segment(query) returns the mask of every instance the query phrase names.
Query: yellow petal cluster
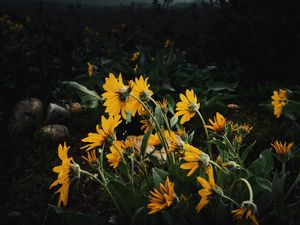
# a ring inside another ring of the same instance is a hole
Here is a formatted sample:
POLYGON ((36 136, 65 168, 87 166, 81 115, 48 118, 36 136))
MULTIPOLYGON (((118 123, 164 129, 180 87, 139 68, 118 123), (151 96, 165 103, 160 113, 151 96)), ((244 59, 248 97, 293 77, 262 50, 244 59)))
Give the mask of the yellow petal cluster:
POLYGON ((184 154, 184 158, 183 159, 187 162, 182 164, 181 164, 180 168, 186 170, 190 170, 187 175, 187 176, 191 176, 201 165, 206 164, 209 159, 208 155, 207 155, 197 148, 191 145, 186 143, 185 145, 184 143, 184 150, 185 150, 184 154))
POLYGON ((84 156, 81 157, 90 164, 92 164, 96 161, 97 161, 96 151, 94 150, 90 150, 92 151, 87 152, 87 156, 86 157, 84 156))
POLYGON ((290 152, 293 145, 293 143, 289 143, 285 142, 283 143, 280 141, 276 140, 275 142, 271 144, 274 148, 277 155, 287 155, 285 156, 289 155, 290 152))
POLYGON ((112 144, 115 139, 115 129, 121 122, 120 118, 121 119, 120 115, 115 115, 117 116, 110 116, 107 120, 103 115, 101 118, 101 123, 102 127, 100 128, 97 124, 96 129, 97 133, 89 133, 87 138, 82 139, 82 142, 87 142, 90 143, 84 146, 80 148, 82 149, 86 149, 86 151, 92 150, 93 149, 97 147, 101 147, 105 142, 109 147, 112 144))
POLYGON ((60 185, 61 185, 59 189, 55 192, 60 194, 58 203, 58 207, 60 207, 62 203, 65 207, 67 204, 68 200, 68 196, 70 184, 70 174, 72 170, 72 164, 71 162, 73 158, 72 157, 68 158, 68 151, 70 147, 67 147, 66 143, 64 143, 64 145, 59 144, 58 149, 58 155, 61 160, 61 165, 53 167, 53 172, 57 173, 58 175, 57 180, 56 180, 50 185, 50 189, 55 186, 60 185))
POLYGON ((105 112, 109 113, 111 115, 117 115, 121 114, 124 119, 126 119, 126 112, 128 112, 132 111, 132 103, 133 99, 130 95, 131 91, 131 85, 124 85, 121 73, 117 79, 114 74, 110 73, 109 72, 109 77, 105 79, 105 84, 104 82, 103 88, 106 92, 102 94, 102 97, 106 99, 103 105, 106 107, 105 112))
POLYGON ((242 207, 231 211, 232 214, 234 219, 239 221, 243 223, 244 224, 259 225, 259 224, 255 216, 252 208, 245 206, 242 207))
POLYGON ((200 103, 197 103, 197 97, 194 92, 193 90, 186 90, 186 95, 182 94, 179 96, 181 100, 181 102, 178 102, 176 105, 176 115, 178 116, 182 116, 180 122, 180 124, 183 124, 188 121, 194 116, 196 112, 199 108, 200 107, 200 103))
POLYGON ((91 77, 93 73, 93 65, 88 62, 87 65, 88 65, 87 70, 87 74, 88 72, 89 77, 91 77))
MULTIPOLYGON (((150 85, 150 84, 147 83, 148 78, 144 79, 143 76, 140 76, 140 78, 135 78, 135 82, 133 83, 132 94, 133 95, 141 100, 141 101, 146 102, 149 100, 149 96, 150 98, 153 94, 153 92, 149 89, 150 85)), ((142 112, 143 107, 140 102, 139 102, 135 99, 134 98, 132 105, 133 114, 135 114, 136 111, 138 111, 139 115, 142 115, 143 111, 142 112)))
POLYGON ((272 97, 271 95, 272 103, 272 104, 274 108, 274 114, 278 119, 281 116, 282 112, 283 106, 285 106, 287 101, 287 95, 285 90, 281 89, 279 89, 279 91, 274 90, 272 97))
POLYGON ((155 187, 154 190, 150 192, 151 196, 149 197, 150 199, 148 204, 147 207, 149 210, 148 214, 153 214, 158 212, 170 206, 173 202, 175 198, 174 185, 174 183, 169 180, 169 177, 167 177, 165 182, 163 185, 161 182, 160 187, 158 191, 155 187))
POLYGON ((135 52, 132 54, 131 61, 135 61, 139 59, 141 54, 138 50, 137 52, 135 52))
POLYGON ((202 185, 203 189, 199 190, 198 193, 201 197, 201 199, 199 203, 197 204, 196 209, 196 210, 198 213, 207 205, 214 194, 214 188, 216 188, 216 186, 214 178, 213 169, 211 165, 212 164, 209 164, 206 169, 206 173, 208 176, 208 181, 201 177, 197 177, 197 181, 202 185))
POLYGON ((116 145, 112 145, 110 148, 110 152, 112 153, 108 153, 106 156, 111 167, 113 167, 115 169, 117 168, 119 164, 122 159, 124 150, 119 147, 121 146, 116 145))
POLYGON ((223 131, 225 127, 226 123, 226 118, 221 114, 217 112, 216 115, 213 120, 211 119, 209 119, 209 121, 210 125, 206 125, 205 127, 213 131, 218 132, 223 131))

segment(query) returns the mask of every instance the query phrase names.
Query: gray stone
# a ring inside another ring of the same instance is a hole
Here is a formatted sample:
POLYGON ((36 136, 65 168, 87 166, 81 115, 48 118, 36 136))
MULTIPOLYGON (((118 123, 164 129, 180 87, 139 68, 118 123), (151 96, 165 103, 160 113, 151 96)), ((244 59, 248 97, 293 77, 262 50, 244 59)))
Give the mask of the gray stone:
POLYGON ((63 125, 57 124, 50 124, 52 125, 48 125, 41 128, 41 134, 42 134, 50 138, 50 139, 53 143, 57 143, 62 142, 69 138, 69 131, 67 127, 63 125))
POLYGON ((82 105, 80 103, 76 102, 75 103, 71 103, 69 106, 67 103, 66 108, 69 112, 71 116, 76 116, 82 113, 83 109, 82 105))
POLYGON ((12 136, 28 135, 33 133, 37 128, 41 122, 41 121, 43 114, 43 108, 42 103, 39 99, 35 98, 31 98, 20 101, 16 104, 12 113, 9 124, 9 131, 12 136))
POLYGON ((67 110, 63 107, 53 103, 50 103, 48 107, 47 112, 46 124, 62 124, 66 125, 68 122, 70 118, 70 114, 69 114, 68 110, 67 110))

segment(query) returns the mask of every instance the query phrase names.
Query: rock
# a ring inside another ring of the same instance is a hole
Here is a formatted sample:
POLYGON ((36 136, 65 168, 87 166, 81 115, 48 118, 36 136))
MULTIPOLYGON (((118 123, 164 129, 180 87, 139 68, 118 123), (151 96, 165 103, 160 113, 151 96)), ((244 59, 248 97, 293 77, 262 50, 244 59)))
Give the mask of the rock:
POLYGON ((71 105, 66 105, 66 108, 69 112, 71 116, 75 116, 80 114, 83 110, 83 108, 81 104, 77 102, 73 103, 69 104, 71 105))
POLYGON ((68 110, 67 110, 63 107, 53 103, 50 103, 48 107, 47 112, 46 124, 62 124, 66 125, 70 118, 70 114, 69 114, 68 110))
POLYGON ((57 124, 50 124, 52 125, 48 125, 41 128, 41 134, 48 136, 53 143, 58 143, 64 141, 69 138, 69 131, 67 127, 63 125, 57 124))
POLYGON ((9 124, 9 129, 10 133, 12 136, 16 136, 32 134, 37 128, 41 121, 43 113, 43 108, 42 103, 39 99, 35 98, 31 98, 20 101, 16 104, 13 111, 9 124))

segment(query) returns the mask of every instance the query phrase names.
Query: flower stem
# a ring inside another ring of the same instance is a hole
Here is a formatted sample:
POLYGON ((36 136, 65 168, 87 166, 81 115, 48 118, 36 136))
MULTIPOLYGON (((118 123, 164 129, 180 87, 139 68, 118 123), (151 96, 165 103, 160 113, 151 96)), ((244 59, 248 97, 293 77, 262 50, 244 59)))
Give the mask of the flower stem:
POLYGON ((240 181, 244 182, 246 185, 248 189, 249 193, 249 200, 252 204, 253 202, 253 191, 251 186, 249 182, 244 178, 241 178, 237 180, 237 182, 240 181))
POLYGON ((282 201, 284 202, 295 187, 299 182, 300 180, 300 173, 299 171, 298 175, 289 189, 285 195, 282 201))
POLYGON ((222 197, 223 198, 228 200, 235 204, 235 205, 239 207, 239 205, 236 201, 229 197, 223 194, 222 197))
MULTIPOLYGON (((196 111, 198 115, 199 116, 203 126, 207 140, 207 142, 209 141, 209 137, 208 130, 207 130, 205 122, 202 115, 198 109, 196 111)), ((207 143, 208 151, 210 158, 212 158, 212 154, 211 145, 210 143, 207 143)))
POLYGON ((211 160, 209 162, 215 166, 219 169, 224 173, 228 175, 229 174, 227 170, 225 170, 219 165, 215 162, 211 160))

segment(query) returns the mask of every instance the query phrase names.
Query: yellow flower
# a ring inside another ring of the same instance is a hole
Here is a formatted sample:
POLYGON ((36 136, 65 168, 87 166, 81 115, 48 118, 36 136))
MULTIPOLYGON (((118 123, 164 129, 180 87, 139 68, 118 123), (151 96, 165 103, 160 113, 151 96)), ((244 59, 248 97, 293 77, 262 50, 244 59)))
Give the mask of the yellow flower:
POLYGON ((255 216, 253 211, 253 207, 248 206, 245 204, 243 204, 241 208, 233 210, 231 212, 233 216, 233 219, 238 220, 242 223, 244 224, 259 225, 259 224, 255 216))
POLYGON ((186 96, 182 94, 180 94, 180 96, 181 102, 178 102, 176 105, 176 115, 178 116, 182 116, 181 121, 180 119, 180 124, 182 124, 188 121, 194 116, 196 112, 199 108, 200 107, 200 103, 197 103, 197 97, 194 92, 193 90, 186 90, 186 96))
POLYGON ((185 128, 180 128, 182 129, 177 130, 175 133, 181 137, 181 139, 186 140, 188 136, 186 132, 185 128))
POLYGON ((272 97, 271 95, 272 100, 273 100, 271 104, 273 105, 274 109, 274 114, 278 119, 282 113, 282 109, 284 105, 285 107, 287 100, 287 95, 285 90, 281 89, 279 89, 279 92, 275 90, 273 93, 272 97))
POLYGON ((52 171, 58 174, 58 178, 51 184, 50 189, 55 186, 60 185, 61 185, 59 189, 55 192, 60 194, 58 204, 59 208, 62 202, 65 207, 67 204, 68 200, 68 196, 70 184, 70 177, 69 177, 72 170, 72 165, 71 161, 74 159, 72 157, 68 158, 68 151, 70 147, 67 147, 65 142, 64 145, 59 144, 58 149, 58 155, 61 160, 62 161, 60 166, 55 166, 52 171))
POLYGON ((212 166, 209 164, 206 169, 206 173, 208 176, 208 181, 201 177, 197 177, 197 181, 202 185, 203 189, 199 190, 198 193, 201 197, 201 199, 197 206, 196 205, 196 210, 198 213, 208 204, 210 200, 213 196, 217 187, 215 183, 212 166))
POLYGON ((153 147, 158 146, 162 143, 161 142, 156 132, 155 134, 151 134, 148 141, 148 145, 153 147))
POLYGON ((133 53, 131 59, 131 61, 135 61, 139 59, 141 54, 138 50, 137 52, 133 53))
POLYGON ((120 146, 116 145, 117 146, 113 145, 110 148, 111 153, 107 154, 106 156, 111 167, 113 167, 115 169, 118 167, 119 163, 122 159, 123 155, 123 149, 120 148, 120 146))
MULTIPOLYGON (((132 94, 136 97, 140 99, 141 101, 146 102, 150 99, 148 98, 153 95, 153 92, 149 89, 150 85, 147 82, 148 78, 144 79, 142 75, 141 75, 139 79, 135 77, 135 81, 132 90, 132 94)), ((137 110, 140 116, 141 115, 143 111, 143 107, 135 98, 132 104, 132 106, 133 113, 134 115, 137 110)))
POLYGON ((97 133, 89 133, 87 138, 82 139, 82 142, 88 142, 90 143, 84 146, 80 148, 82 149, 86 149, 86 151, 88 151, 97 147, 101 147, 105 142, 109 147, 112 144, 115 139, 115 129, 121 122, 120 117, 121 119, 120 115, 115 115, 117 116, 110 116, 107 120, 103 115, 101 118, 101 129, 97 124, 96 129, 97 133))
POLYGON ((277 139, 275 142, 271 144, 274 148, 276 153, 279 158, 279 159, 284 161, 288 159, 291 151, 291 149, 293 145, 293 143, 288 143, 287 145, 287 142, 284 142, 284 145, 281 141, 277 141, 277 139))
POLYGON ((83 156, 81 157, 90 164, 93 164, 96 160, 97 162, 96 151, 94 150, 87 152, 87 157, 83 156))
POLYGON ((87 70, 89 77, 91 77, 93 73, 93 65, 88 62, 87 65, 88 65, 87 70))
POLYGON ((187 175, 187 176, 191 176, 201 165, 203 165, 207 166, 209 161, 209 156, 197 148, 191 145, 186 143, 184 146, 185 151, 184 153, 184 157, 183 159, 187 162, 182 164, 181 165, 180 167, 181 169, 190 170, 187 175))
POLYGON ((163 99, 162 103, 161 101, 157 101, 158 104, 161 109, 164 113, 166 113, 168 109, 168 103, 166 99, 163 99))
POLYGON ((233 121, 229 121, 231 122, 227 122, 230 124, 231 128, 232 131, 235 132, 233 131, 238 131, 238 129, 243 132, 247 134, 250 133, 253 128, 253 127, 246 123, 245 123, 241 125, 237 123, 234 123, 233 121))
POLYGON ((214 115, 214 120, 209 119, 209 121, 211 125, 206 125, 205 127, 214 131, 217 132, 223 131, 225 127, 226 123, 226 118, 224 118, 224 116, 217 112, 216 115, 215 117, 214 115))
POLYGON ((174 187, 174 183, 169 180, 169 177, 167 177, 165 183, 165 184, 160 183, 160 187, 159 191, 155 188, 154 187, 154 191, 150 191, 150 192, 152 196, 149 196, 150 199, 148 204, 147 207, 149 210, 148 214, 153 214, 162 210, 170 206, 173 202, 175 198, 174 187))
POLYGON ((239 144, 242 144, 243 140, 243 137, 239 135, 235 135, 234 137, 234 141, 239 144))
MULTIPOLYGON (((106 92, 101 95, 106 99, 106 100, 103 105, 107 107, 106 108, 105 112, 109 113, 111 115, 117 115, 121 113, 122 117, 126 120, 126 112, 127 112, 131 111, 132 97, 130 97, 131 87, 129 86, 124 85, 122 78, 122 77, 121 73, 117 79, 114 74, 110 73, 108 78, 105 78, 105 83, 103 87, 106 92)), ((133 115, 134 117, 134 112, 133 115)))
POLYGON ((165 133, 168 135, 165 135, 168 142, 169 146, 168 152, 174 152, 180 155, 182 154, 184 150, 184 146, 185 142, 182 140, 180 136, 175 134, 176 133, 172 131, 170 132, 166 131, 165 133))
POLYGON ((141 130, 144 130, 144 133, 146 133, 152 129, 154 128, 153 123, 154 123, 151 118, 151 117, 148 112, 144 109, 143 108, 140 112, 141 114, 141 118, 140 122, 142 123, 141 130))

